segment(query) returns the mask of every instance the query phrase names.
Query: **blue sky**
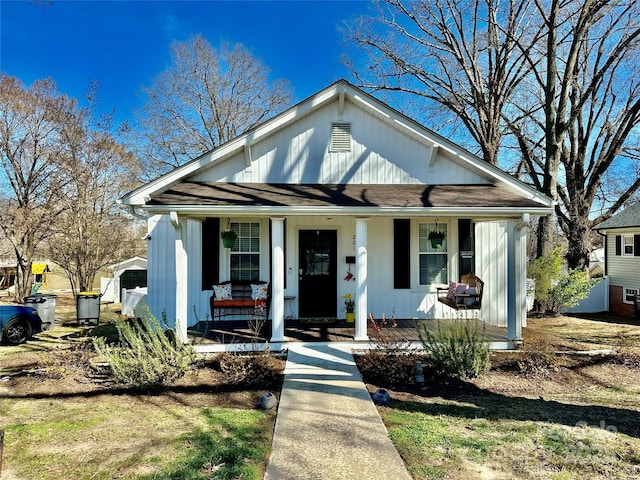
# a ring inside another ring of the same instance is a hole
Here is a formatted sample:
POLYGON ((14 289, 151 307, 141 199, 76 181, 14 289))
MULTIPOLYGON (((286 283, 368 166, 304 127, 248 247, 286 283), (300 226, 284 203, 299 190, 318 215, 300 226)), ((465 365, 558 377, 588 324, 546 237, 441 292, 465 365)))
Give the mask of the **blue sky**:
POLYGON ((169 47, 173 40, 183 41, 200 32, 215 48, 223 41, 244 44, 271 69, 272 77, 290 80, 295 100, 300 101, 339 78, 348 78, 348 71, 341 65, 341 57, 345 52, 342 35, 338 30, 340 24, 372 9, 368 1, 151 1, 77 1, 53 0, 52 6, 35 4, 25 1, 0 0, 0 70, 21 80, 28 85, 37 79, 51 77, 56 81, 60 91, 78 99, 82 97, 90 81, 98 81, 100 106, 103 111, 115 110, 117 121, 123 121, 130 117, 132 109, 141 105, 141 85, 150 85, 155 77, 170 64, 169 47))

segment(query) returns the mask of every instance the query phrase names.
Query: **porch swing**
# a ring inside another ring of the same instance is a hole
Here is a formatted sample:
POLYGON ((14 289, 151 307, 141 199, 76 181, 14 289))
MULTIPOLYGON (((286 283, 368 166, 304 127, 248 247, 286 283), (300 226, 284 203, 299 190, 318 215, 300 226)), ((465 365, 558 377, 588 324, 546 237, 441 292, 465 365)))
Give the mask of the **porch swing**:
POLYGON ((484 282, 474 274, 466 274, 461 276, 461 283, 451 282, 448 287, 436 287, 438 301, 456 310, 477 310, 481 309, 484 286, 484 282))

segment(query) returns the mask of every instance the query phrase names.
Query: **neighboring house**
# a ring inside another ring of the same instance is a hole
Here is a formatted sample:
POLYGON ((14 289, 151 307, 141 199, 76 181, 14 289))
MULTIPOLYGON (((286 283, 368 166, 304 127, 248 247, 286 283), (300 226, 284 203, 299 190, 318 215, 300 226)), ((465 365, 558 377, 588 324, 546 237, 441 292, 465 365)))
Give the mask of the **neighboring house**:
POLYGON ((148 215, 148 303, 152 314, 174 320, 179 337, 186 339, 187 326, 210 317, 209 300, 214 285, 229 279, 267 280, 271 288, 272 342, 285 341, 285 295, 288 301, 287 312, 299 318, 343 317, 343 294, 355 295, 355 341, 367 340, 367 316, 370 312, 378 318, 395 310, 395 318, 445 318, 458 313, 436 300, 436 287, 472 271, 486 282, 479 317, 493 325, 506 327, 509 340, 520 341, 526 316, 526 231, 531 216, 552 214, 552 200, 398 112, 342 79, 261 125, 126 195, 121 201, 135 213, 148 215), (233 249, 224 249, 219 235, 228 225, 241 233, 233 249), (428 239, 433 230, 447 233, 441 247, 435 249, 428 239))
POLYGON ((595 230, 605 236, 605 273, 609 278, 609 310, 615 313, 634 315, 634 308, 635 297, 640 295, 640 201, 594 227, 595 230))
POLYGON ((101 277, 101 287, 102 301, 120 303, 122 289, 133 289, 147 286, 147 259, 139 256, 136 256, 108 266, 107 270, 113 274, 110 278, 101 277))

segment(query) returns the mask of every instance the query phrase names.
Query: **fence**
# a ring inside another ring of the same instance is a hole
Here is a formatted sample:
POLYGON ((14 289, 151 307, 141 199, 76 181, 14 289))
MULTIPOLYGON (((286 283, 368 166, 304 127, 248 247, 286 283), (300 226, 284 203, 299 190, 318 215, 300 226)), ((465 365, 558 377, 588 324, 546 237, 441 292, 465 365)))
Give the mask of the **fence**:
POLYGON ((125 316, 132 316, 134 313, 136 307, 141 300, 146 300, 147 291, 146 287, 141 288, 137 287, 134 289, 122 289, 121 294, 121 303, 122 307, 121 314, 125 316))
POLYGON ((593 286, 588 296, 582 300, 574 307, 565 310, 561 313, 595 313, 607 311, 609 310, 609 277, 605 277, 593 286))

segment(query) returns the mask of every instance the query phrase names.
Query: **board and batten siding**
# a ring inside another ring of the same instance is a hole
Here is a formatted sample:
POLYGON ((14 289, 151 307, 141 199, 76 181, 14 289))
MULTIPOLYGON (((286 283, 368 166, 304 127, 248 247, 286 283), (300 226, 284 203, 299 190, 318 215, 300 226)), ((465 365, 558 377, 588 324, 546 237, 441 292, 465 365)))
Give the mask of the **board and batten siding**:
POLYGON ((607 273, 610 285, 615 286, 620 286, 624 288, 631 288, 640 289, 640 256, 636 255, 616 255, 616 236, 631 235, 640 235, 640 231, 631 228, 627 229, 612 230, 607 232, 607 273))
POLYGON ((330 104, 260 140, 251 146, 251 167, 247 168, 245 162, 245 152, 240 150, 226 160, 217 162, 189 178, 194 181, 296 183, 325 183, 346 184, 350 183, 399 184, 487 184, 488 180, 455 162, 441 149, 437 150, 437 161, 428 164, 431 148, 379 119, 353 104, 346 101, 344 116, 339 118, 336 104, 330 104), (350 123, 353 147, 350 152, 330 152, 331 127, 333 123, 350 123))
POLYGON ((508 232, 508 221, 497 221, 495 222, 485 222, 477 223, 475 228, 476 254, 476 274, 485 282, 482 303, 482 319, 492 325, 507 327, 507 294, 509 290, 508 279, 508 232))
MULTIPOLYGON (((395 313, 395 318, 447 318, 458 314, 438 301, 434 286, 418 286, 418 223, 433 222, 434 218, 410 219, 410 288, 395 289, 393 274, 394 261, 393 250, 393 217, 371 217, 368 222, 368 312, 379 320, 383 314, 388 318, 395 313)), ((295 296, 292 307, 294 312, 298 312, 298 236, 300 230, 337 230, 337 271, 338 293, 335 299, 338 316, 343 317, 343 294, 355 294, 356 282, 344 280, 349 268, 345 257, 354 255, 355 218, 350 217, 287 217, 285 231, 287 249, 285 255, 286 295, 295 296)), ((507 256, 506 240, 507 222, 476 223, 476 273, 486 282, 481 319, 498 326, 506 326, 507 256)), ((150 311, 159 319, 164 311, 170 326, 175 322, 175 295, 176 283, 175 260, 175 244, 176 232, 167 215, 156 215, 149 222, 151 240, 148 244, 150 261, 149 266, 150 311)), ((187 257, 188 307, 187 325, 192 326, 198 321, 212 319, 209 309, 210 287, 202 285, 203 258, 202 251, 202 221, 194 219, 181 219, 181 233, 187 257)), ((440 219, 440 224, 448 224, 449 279, 458 279, 457 218, 440 219)), ((259 221, 261 225, 261 279, 269 280, 269 257, 268 253, 269 235, 268 218, 246 219, 241 221, 259 221)), ((229 279, 228 252, 220 243, 218 247, 220 256, 219 279, 223 281, 229 279)), ((355 275, 355 265, 351 265, 351 270, 355 275)))
POLYGON ((154 215, 148 219, 148 230, 149 238, 147 242, 148 256, 148 292, 147 298, 149 310, 160 323, 164 312, 170 325, 174 324, 175 318, 176 271, 175 262, 175 232, 168 215, 154 215))

